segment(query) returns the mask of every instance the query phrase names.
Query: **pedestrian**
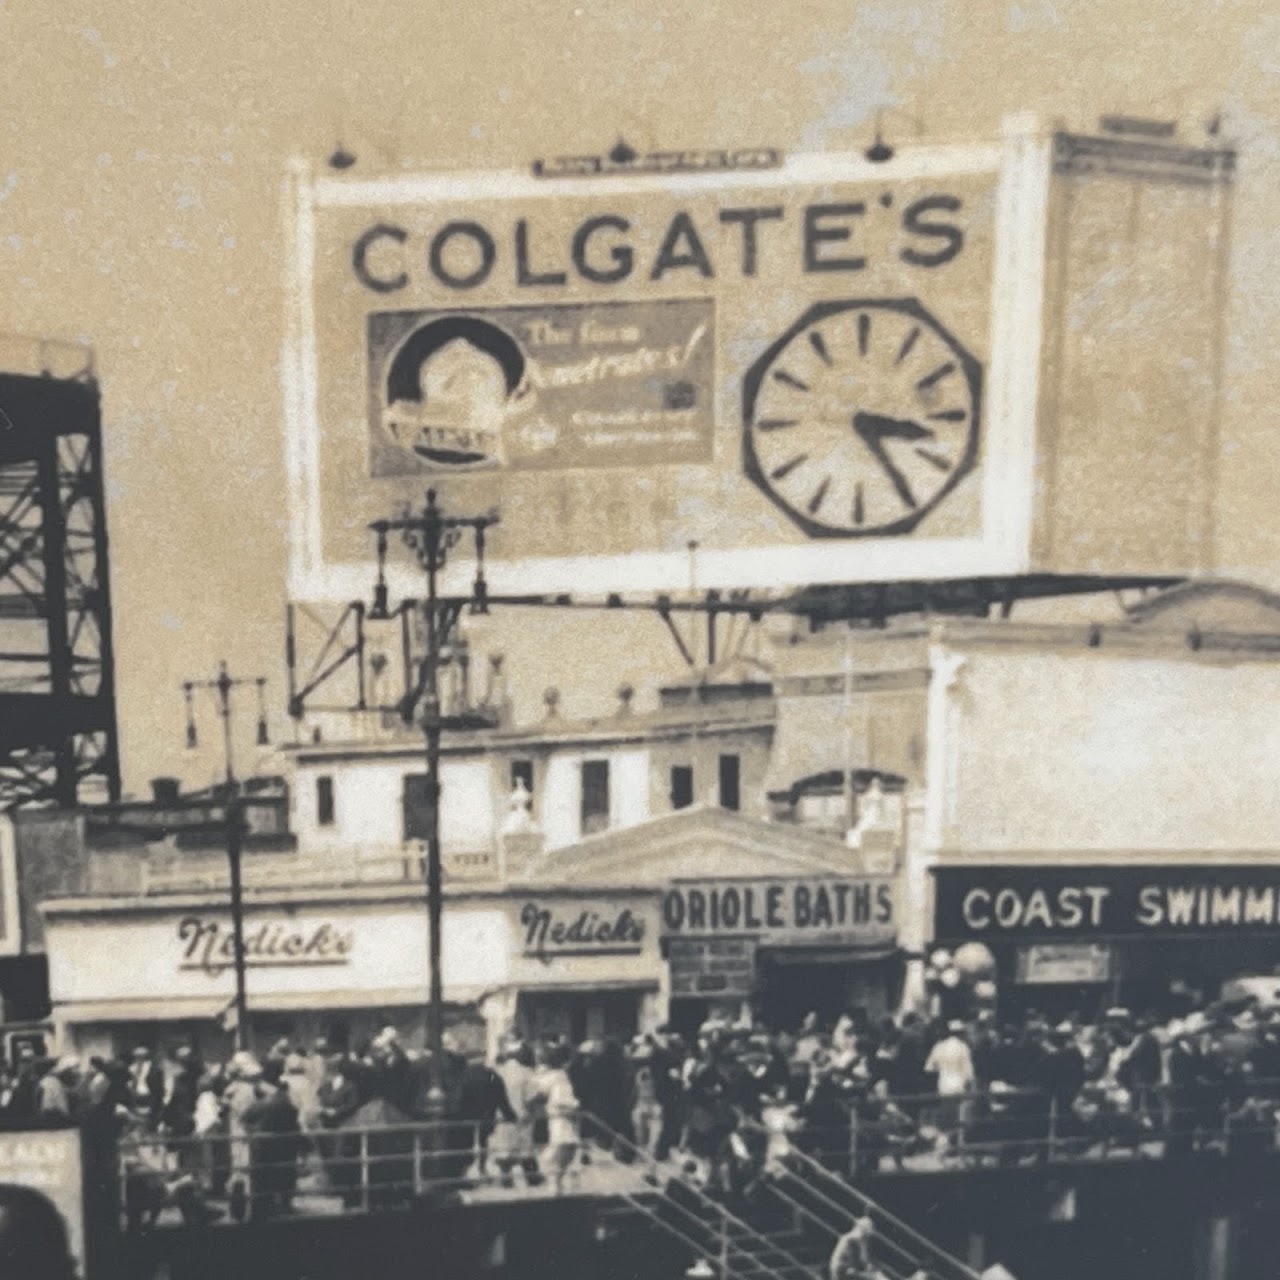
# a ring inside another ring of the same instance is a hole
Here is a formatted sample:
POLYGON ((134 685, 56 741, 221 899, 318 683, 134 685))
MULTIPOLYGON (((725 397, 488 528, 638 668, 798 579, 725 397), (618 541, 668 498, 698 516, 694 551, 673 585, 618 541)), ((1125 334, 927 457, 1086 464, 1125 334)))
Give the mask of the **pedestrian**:
POLYGON ((535 1156, 532 1129, 531 1102, 535 1091, 532 1053, 527 1045, 517 1040, 506 1040, 500 1048, 494 1070, 501 1080, 514 1118, 499 1120, 489 1140, 489 1149, 498 1168, 502 1186, 513 1186, 515 1169, 522 1169, 527 1186, 536 1186, 542 1181, 535 1156))
POLYGON ((828 1264, 829 1280, 866 1280, 873 1274, 870 1250, 874 1229, 871 1217, 863 1216, 855 1219, 848 1230, 838 1238, 828 1264))
POLYGON ((570 1056, 566 1046, 547 1046, 540 1055, 541 1061, 537 1069, 537 1091, 542 1098, 547 1120, 547 1143, 544 1156, 545 1170, 551 1176, 556 1194, 562 1193, 567 1175, 577 1153, 579 1144, 578 1122, 579 1102, 567 1072, 570 1056))
POLYGON ((457 1115, 462 1124, 454 1145, 460 1150, 463 1144, 470 1148, 477 1173, 482 1177, 487 1173, 488 1144, 498 1120, 515 1123, 517 1114, 510 1103, 502 1077, 485 1062, 482 1051, 475 1049, 470 1054, 459 1086, 457 1115))
POLYGON ((663 1108, 659 1100, 659 1087, 655 1072, 655 1057, 653 1045, 648 1039, 638 1037, 631 1050, 632 1076, 629 1107, 631 1126, 636 1146, 651 1158, 655 1158, 663 1125, 663 1108))
POLYGON ((301 1145, 297 1110, 289 1097, 279 1059, 274 1059, 264 1067, 255 1090, 256 1096, 242 1114, 242 1123, 250 1135, 253 1202, 253 1217, 273 1216, 291 1209, 297 1178, 297 1162, 301 1145))
POLYGON ((964 1037, 965 1026, 960 1020, 952 1020, 947 1026, 946 1035, 935 1044, 929 1054, 924 1067, 925 1073, 935 1077, 935 1088, 939 1098, 938 1125, 956 1148, 963 1146, 963 1128, 968 1116, 968 1097, 974 1089, 976 1080, 970 1048, 964 1037))
POLYGON ((140 1044, 133 1051, 127 1079, 128 1105, 153 1125, 159 1123, 165 1095, 165 1081, 163 1069, 153 1058, 149 1048, 140 1044))

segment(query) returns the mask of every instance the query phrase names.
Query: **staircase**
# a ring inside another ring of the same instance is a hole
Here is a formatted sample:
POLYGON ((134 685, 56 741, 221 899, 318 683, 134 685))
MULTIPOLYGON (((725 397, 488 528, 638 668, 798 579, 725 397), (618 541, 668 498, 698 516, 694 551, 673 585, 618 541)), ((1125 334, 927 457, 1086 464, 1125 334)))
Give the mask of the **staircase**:
POLYGON ((888 1280, 907 1280, 920 1275, 932 1280, 981 1280, 976 1272, 817 1161, 793 1148, 784 1165, 767 1179, 768 1196, 792 1215, 793 1227, 809 1241, 817 1241, 828 1259, 836 1242, 860 1218, 869 1218, 872 1225, 870 1252, 874 1266, 888 1280))
POLYGON ((688 1179, 669 1163, 661 1164, 592 1116, 581 1116, 582 1138, 598 1142, 603 1158, 627 1167, 632 1177, 620 1181, 611 1206, 599 1215, 602 1228, 616 1232, 655 1227, 688 1251, 690 1265, 700 1260, 718 1280, 827 1280, 829 1260, 836 1242, 860 1218, 872 1219, 871 1258, 884 1280, 911 1280, 920 1275, 932 1280, 981 1280, 975 1272, 812 1158, 794 1150, 784 1166, 759 1181, 747 1196, 735 1198, 732 1208, 688 1179), (636 1170, 643 1170, 646 1190, 637 1190, 636 1170))
POLYGON ((668 1165, 661 1164, 591 1115, 579 1117, 583 1142, 594 1139, 610 1155, 604 1156, 632 1169, 643 1168, 648 1191, 640 1191, 622 1184, 613 1196, 615 1203, 600 1214, 601 1224, 609 1230, 624 1231, 642 1225, 657 1228, 688 1250, 690 1264, 701 1260, 718 1280, 826 1280, 825 1259, 816 1256, 803 1231, 791 1224, 779 1229, 764 1229, 749 1222, 668 1165))

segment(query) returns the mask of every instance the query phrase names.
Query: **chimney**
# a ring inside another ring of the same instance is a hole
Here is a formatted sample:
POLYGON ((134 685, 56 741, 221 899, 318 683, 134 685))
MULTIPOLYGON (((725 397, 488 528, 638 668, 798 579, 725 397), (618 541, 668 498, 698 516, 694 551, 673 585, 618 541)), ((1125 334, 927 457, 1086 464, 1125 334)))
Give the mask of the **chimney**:
POLYGON ((178 779, 171 777, 158 777, 151 779, 152 801, 158 806, 172 806, 179 804, 180 790, 180 783, 178 779))

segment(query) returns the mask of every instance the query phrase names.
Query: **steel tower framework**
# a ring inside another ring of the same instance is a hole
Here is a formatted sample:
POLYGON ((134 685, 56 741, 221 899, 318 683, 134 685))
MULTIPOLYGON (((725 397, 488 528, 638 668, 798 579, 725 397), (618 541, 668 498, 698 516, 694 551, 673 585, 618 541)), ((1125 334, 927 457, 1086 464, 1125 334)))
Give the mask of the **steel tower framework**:
POLYGON ((103 476, 100 395, 87 350, 33 341, 25 348, 0 340, 0 812, 25 805, 70 804, 89 799, 119 800, 120 783, 103 476))

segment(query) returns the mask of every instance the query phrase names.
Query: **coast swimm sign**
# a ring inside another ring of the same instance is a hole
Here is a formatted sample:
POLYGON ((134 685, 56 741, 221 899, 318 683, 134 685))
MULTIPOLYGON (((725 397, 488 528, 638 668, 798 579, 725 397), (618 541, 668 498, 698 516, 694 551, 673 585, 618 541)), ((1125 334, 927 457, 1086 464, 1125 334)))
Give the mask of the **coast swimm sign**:
MULTIPOLYGON (((247 967, 341 966, 349 963, 354 944, 354 933, 329 921, 303 922, 288 920, 269 920, 262 923, 251 923, 244 930, 244 950, 247 967)), ((217 918, 191 915, 180 919, 176 932, 180 948, 179 969, 199 971, 216 978, 234 965, 234 935, 229 923, 217 918)))
POLYGON ((1213 866, 1159 868, 1097 866, 1041 870, 1026 868, 939 869, 936 873, 936 937, 948 941, 970 938, 1100 937, 1262 933, 1280 934, 1280 876, 1273 869, 1213 866))
POLYGON ((641 466, 710 460, 713 443, 714 312, 708 299, 657 302, 498 308, 469 311, 374 312, 367 319, 371 432, 370 465, 374 477, 489 469, 641 466))

